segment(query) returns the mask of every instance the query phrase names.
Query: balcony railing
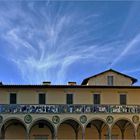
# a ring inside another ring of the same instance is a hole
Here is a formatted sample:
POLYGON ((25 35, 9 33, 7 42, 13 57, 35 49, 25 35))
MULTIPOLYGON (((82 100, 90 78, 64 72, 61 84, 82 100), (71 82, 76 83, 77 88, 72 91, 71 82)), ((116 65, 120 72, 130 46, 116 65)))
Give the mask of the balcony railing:
POLYGON ((9 113, 13 114, 24 113, 39 114, 37 113, 48 114, 62 114, 66 113, 81 114, 85 113, 86 114, 107 113, 114 113, 118 114, 125 113, 130 114, 140 113, 140 105, 88 105, 74 104, 70 105, 64 104, 51 105, 49 104, 41 105, 35 104, 37 105, 29 104, 1 104, 0 107, 0 113, 9 113))

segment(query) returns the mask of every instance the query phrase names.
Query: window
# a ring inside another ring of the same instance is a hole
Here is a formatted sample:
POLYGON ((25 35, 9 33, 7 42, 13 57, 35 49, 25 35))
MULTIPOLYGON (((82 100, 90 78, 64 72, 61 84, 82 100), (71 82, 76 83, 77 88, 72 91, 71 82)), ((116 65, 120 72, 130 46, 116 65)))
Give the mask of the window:
POLYGON ((113 86, 113 76, 107 76, 108 87, 109 86, 113 86))
POLYGON ((100 94, 94 94, 93 96, 94 100, 93 98, 94 101, 94 104, 100 104, 100 94))
POLYGON ((66 103, 69 104, 73 104, 73 94, 67 94, 66 97, 66 103))
POLYGON ((126 105, 126 95, 125 94, 121 94, 120 97, 120 104, 122 105, 126 105))
POLYGON ((46 104, 46 94, 45 93, 41 93, 40 95, 39 93, 39 104, 46 104))
POLYGON ((17 101, 16 93, 10 93, 10 104, 16 104, 17 103, 16 99, 17 101))

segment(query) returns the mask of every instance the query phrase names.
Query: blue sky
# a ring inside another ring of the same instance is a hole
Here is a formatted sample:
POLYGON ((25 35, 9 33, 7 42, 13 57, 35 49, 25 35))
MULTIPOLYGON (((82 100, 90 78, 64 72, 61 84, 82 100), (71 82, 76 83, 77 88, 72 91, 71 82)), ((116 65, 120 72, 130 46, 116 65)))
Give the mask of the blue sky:
MULTIPOLYGON (((0 80, 5 84, 39 84, 43 81, 52 81, 52 84, 65 84, 69 81, 76 81, 79 85, 84 78, 88 77, 111 68, 119 71, 134 77, 140 80, 140 5, 140 1, 49 1, 39 1, 0 1, 0 45, 1 49, 0 54, 0 80)), ((139 81, 136 85, 140 85, 139 81)))

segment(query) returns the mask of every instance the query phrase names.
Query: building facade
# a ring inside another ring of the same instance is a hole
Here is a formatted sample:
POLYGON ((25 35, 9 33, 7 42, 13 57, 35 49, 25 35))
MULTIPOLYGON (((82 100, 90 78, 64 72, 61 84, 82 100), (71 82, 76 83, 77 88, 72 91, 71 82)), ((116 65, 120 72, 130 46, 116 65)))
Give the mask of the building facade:
POLYGON ((83 81, 81 85, 78 85, 74 82, 70 82, 66 85, 53 85, 49 82, 44 82, 40 85, 6 85, 2 83, 0 85, 0 138, 3 139, 84 139, 129 139, 140 139, 140 119, 139 121, 140 113, 140 86, 136 86, 132 85, 138 80, 122 73, 111 69, 98 74, 85 79, 83 81))

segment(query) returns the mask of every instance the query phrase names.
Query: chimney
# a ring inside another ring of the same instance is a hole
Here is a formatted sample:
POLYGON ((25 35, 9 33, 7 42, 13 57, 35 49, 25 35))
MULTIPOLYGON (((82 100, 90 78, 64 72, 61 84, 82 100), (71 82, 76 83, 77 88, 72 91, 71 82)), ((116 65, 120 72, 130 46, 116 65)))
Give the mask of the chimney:
POLYGON ((76 82, 68 82, 68 85, 76 85, 76 82))
POLYGON ((43 81, 42 84, 45 85, 51 85, 51 82, 49 81, 43 81))

